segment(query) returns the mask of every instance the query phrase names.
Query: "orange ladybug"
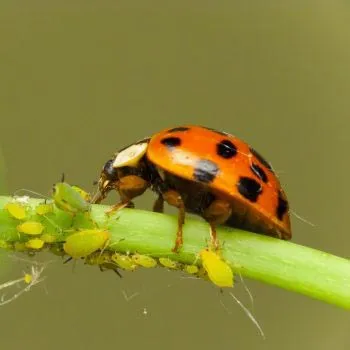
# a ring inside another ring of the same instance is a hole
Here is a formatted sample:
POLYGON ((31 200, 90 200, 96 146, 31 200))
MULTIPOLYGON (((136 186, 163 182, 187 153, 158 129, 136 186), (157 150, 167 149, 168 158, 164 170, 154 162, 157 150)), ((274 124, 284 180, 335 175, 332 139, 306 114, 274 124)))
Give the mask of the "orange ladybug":
POLYGON ((246 143, 235 136, 209 128, 189 125, 164 130, 150 137, 137 142, 117 152, 103 167, 99 181, 99 193, 92 202, 100 203, 112 189, 119 191, 121 202, 112 207, 112 211, 128 206, 132 206, 132 199, 144 193, 148 187, 159 195, 152 210, 163 213, 164 202, 179 209, 177 237, 173 251, 178 251, 183 242, 182 231, 186 212, 197 214, 204 218, 210 225, 211 243, 217 248, 216 226, 222 224, 276 237, 288 241, 291 237, 291 230, 288 201, 278 179, 270 165, 262 156, 246 143))

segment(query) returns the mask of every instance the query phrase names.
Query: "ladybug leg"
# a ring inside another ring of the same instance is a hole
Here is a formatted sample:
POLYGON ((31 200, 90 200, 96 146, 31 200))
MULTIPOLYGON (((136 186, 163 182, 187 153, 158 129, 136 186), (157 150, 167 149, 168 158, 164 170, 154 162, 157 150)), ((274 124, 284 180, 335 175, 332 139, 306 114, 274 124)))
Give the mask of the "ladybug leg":
POLYGON ((110 215, 124 208, 134 208, 134 204, 130 201, 123 202, 123 201, 114 205, 109 209, 105 212, 108 215, 110 215))
POLYGON ((95 204, 99 204, 100 203, 106 198, 106 194, 104 193, 97 193, 93 198, 91 201, 91 203, 95 204))
POLYGON ((164 200, 162 196, 160 194, 154 203, 153 207, 153 211, 156 212, 163 213, 164 209, 164 200))
POLYGON ((172 250, 173 252, 177 252, 181 247, 183 243, 183 227, 185 219, 185 206, 180 194, 177 192, 173 190, 167 190, 166 192, 162 193, 163 200, 167 202, 168 204, 177 208, 178 208, 179 212, 178 217, 178 230, 176 235, 176 239, 174 248, 172 250))
POLYGON ((142 195, 149 186, 149 183, 141 177, 134 175, 129 175, 119 179, 119 181, 114 185, 115 189, 119 192, 121 201, 110 208, 105 214, 110 215, 115 212, 123 208, 128 207, 135 207, 131 201, 136 197, 142 195))
POLYGON ((203 216, 210 226, 210 232, 211 244, 215 250, 219 250, 219 242, 217 238, 216 230, 216 226, 225 223, 231 215, 232 211, 232 208, 230 203, 224 200, 216 199, 204 210, 203 216))

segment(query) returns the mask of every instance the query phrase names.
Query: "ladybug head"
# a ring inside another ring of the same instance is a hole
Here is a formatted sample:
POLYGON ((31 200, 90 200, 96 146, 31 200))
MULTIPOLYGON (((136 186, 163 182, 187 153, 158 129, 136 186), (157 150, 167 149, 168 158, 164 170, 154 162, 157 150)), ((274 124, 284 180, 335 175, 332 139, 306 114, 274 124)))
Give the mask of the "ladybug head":
POLYGON ((105 164, 100 175, 100 177, 98 183, 98 187, 99 193, 96 194, 92 200, 92 203, 99 203, 107 196, 108 192, 112 190, 115 186, 116 181, 118 181, 118 175, 117 170, 113 165, 114 159, 109 159, 105 164))

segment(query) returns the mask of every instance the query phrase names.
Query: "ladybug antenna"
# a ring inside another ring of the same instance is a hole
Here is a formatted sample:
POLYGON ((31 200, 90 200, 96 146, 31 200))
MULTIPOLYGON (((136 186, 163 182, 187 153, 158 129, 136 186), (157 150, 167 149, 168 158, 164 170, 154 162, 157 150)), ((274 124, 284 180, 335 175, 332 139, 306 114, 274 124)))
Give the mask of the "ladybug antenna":
POLYGON ((317 226, 313 223, 304 218, 299 215, 294 211, 290 210, 290 211, 296 218, 305 223, 313 227, 317 226))

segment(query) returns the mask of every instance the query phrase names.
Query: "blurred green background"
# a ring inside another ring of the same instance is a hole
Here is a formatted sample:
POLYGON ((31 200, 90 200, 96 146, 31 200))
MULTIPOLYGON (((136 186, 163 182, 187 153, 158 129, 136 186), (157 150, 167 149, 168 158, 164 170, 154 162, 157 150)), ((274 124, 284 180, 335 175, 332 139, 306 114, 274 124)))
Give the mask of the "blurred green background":
MULTIPOLYGON (((294 241, 346 257, 350 251, 348 187, 350 131, 350 4, 344 1, 213 1, 157 0, 81 1, 3 0, 0 4, 0 97, 1 145, 6 164, 8 193, 23 187, 46 195, 64 170, 69 182, 93 190, 92 182, 96 179, 104 162, 117 149, 163 128, 189 123, 201 124, 230 132, 246 140, 271 161, 286 189, 293 211, 317 225, 312 227, 293 216, 294 241)), ((0 310, 1 342, 2 349, 181 349, 350 349, 349 314, 337 308, 259 283, 246 281, 255 299, 254 313, 268 337, 264 342, 253 324, 232 299, 206 282, 182 278, 181 274, 158 269, 124 274, 122 281, 112 273, 100 273, 97 268, 66 264, 48 255, 54 261, 46 272, 47 280, 29 293, 0 310), (122 293, 138 295, 127 302, 122 293)), ((18 278, 23 266, 12 261, 12 268, 2 279, 18 278)), ((239 282, 234 292, 242 302, 249 305, 249 298, 239 282)), ((137 202, 140 208, 150 208, 153 196, 149 194, 137 202)))

